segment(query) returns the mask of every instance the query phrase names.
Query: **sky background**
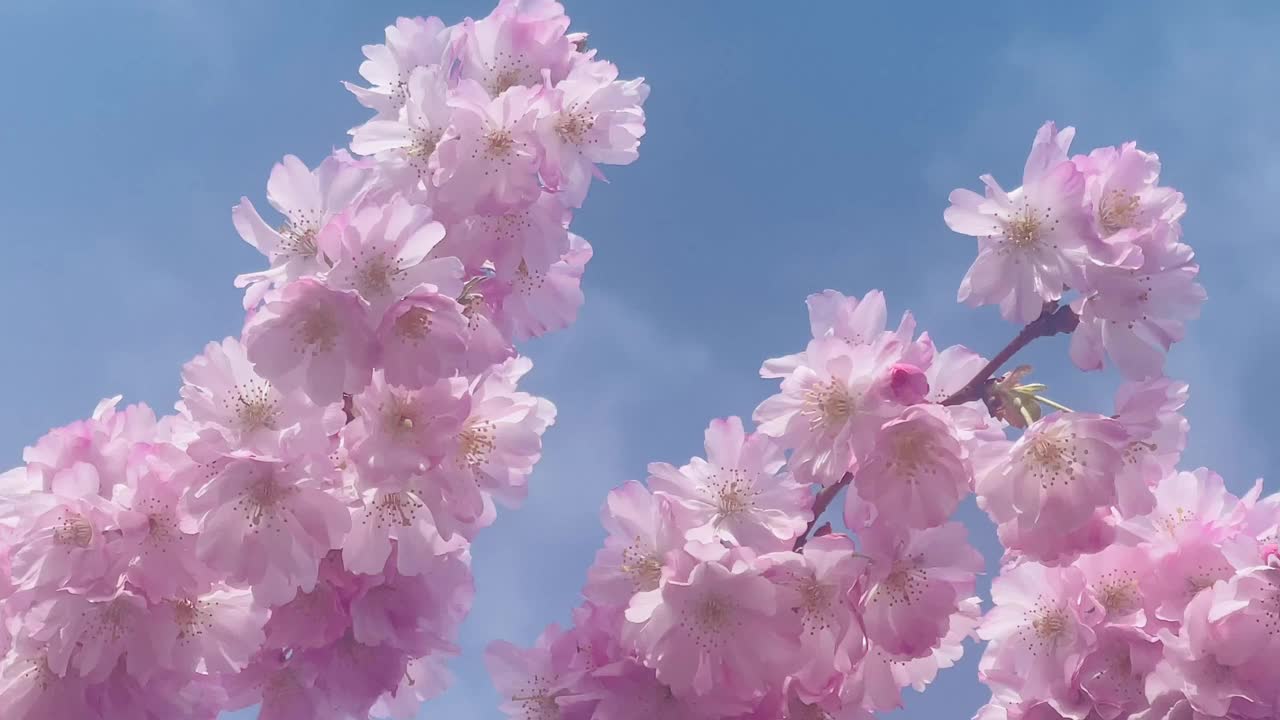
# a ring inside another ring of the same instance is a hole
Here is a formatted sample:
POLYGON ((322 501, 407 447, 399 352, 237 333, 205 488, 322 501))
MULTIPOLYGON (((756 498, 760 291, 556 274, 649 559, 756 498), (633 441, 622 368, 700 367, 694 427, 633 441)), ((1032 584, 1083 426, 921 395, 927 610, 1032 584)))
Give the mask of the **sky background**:
MULTIPOLYGON (((974 254, 973 239, 951 234, 941 220, 948 192, 989 171, 1013 187, 1037 126, 1049 119, 1079 127, 1077 150, 1134 139, 1164 160, 1164 180, 1187 194, 1186 239, 1198 252, 1209 301, 1187 340, 1170 355, 1169 373, 1192 383, 1192 436, 1183 466, 1214 466, 1237 492, 1277 467, 1275 357, 1277 349, 1280 169, 1280 55, 1274 48, 1280 5, 1198 3, 1045 5, 567 0, 574 23, 627 76, 644 75, 652 86, 642 158, 595 187, 573 227, 597 249, 585 279, 587 302, 575 327, 525 347, 536 363, 527 388, 551 398, 560 409, 524 508, 506 513, 474 543, 477 602, 463 630, 457 682, 422 717, 495 718, 497 700, 481 664, 482 647, 495 638, 529 644, 548 621, 566 621, 603 532, 596 517, 606 492, 658 460, 680 463, 701 452, 702 431, 710 417, 749 414, 774 387, 756 376, 762 359, 800 350, 808 332, 803 299, 812 291, 885 289, 893 315, 909 308, 940 345, 962 343, 991 354, 1015 333, 992 308, 968 309, 953 302, 957 285, 974 254)), ((0 110, 0 296, 5 341, 0 356, 0 466, 11 466, 44 429, 87 416, 100 398, 118 393, 168 412, 177 398, 180 366, 211 340, 238 333, 242 314, 233 275, 262 267, 262 259, 236 236, 228 212, 242 194, 260 203, 271 164, 290 152, 314 165, 368 114, 338 84, 358 77, 361 44, 376 43, 397 15, 440 15, 447 23, 489 12, 489 0, 425 2, 120 0, 0 0, 0 59, 10 78, 0 110)), ((1064 338, 1040 341, 1026 355, 1055 398, 1078 409, 1109 411, 1116 378, 1071 371, 1064 338)), ((966 717, 984 701, 973 651, 923 695, 909 693, 897 718, 966 717)), ((962 515, 979 546, 995 559, 994 533, 971 506, 962 515)))

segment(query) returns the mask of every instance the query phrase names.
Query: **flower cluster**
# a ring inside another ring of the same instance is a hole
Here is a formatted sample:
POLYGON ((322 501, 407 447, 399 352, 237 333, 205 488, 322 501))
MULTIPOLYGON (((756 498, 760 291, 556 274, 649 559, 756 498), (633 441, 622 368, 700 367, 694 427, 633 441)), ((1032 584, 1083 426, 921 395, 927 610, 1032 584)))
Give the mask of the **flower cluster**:
POLYGON ((1071 357, 1082 370, 1100 369, 1108 356, 1124 376, 1135 381, 1162 375, 1165 350, 1184 337, 1186 321, 1195 318, 1206 293, 1196 281, 1198 270, 1191 248, 1181 242, 1180 220, 1186 209, 1180 192, 1159 185, 1159 156, 1138 149, 1135 143, 1095 149, 1087 155, 1068 156, 1075 128, 1058 129, 1048 122, 1038 132, 1026 162, 1021 186, 1007 192, 989 175, 984 175, 985 196, 963 188, 952 191, 944 217, 951 230, 978 238, 978 255, 961 284, 958 299, 972 305, 998 304, 1004 319, 1027 324, 1038 318, 1045 303, 1056 303, 1073 289, 1077 294, 1070 304, 1080 320, 1071 341, 1071 357))
POLYGON ((439 19, 402 19, 386 30, 386 44, 367 46, 361 72, 369 87, 348 86, 377 115, 352 132, 351 151, 336 151, 313 169, 291 155, 273 167, 266 199, 283 220, 269 224, 247 198, 233 209, 234 227, 269 260, 269 269, 237 278, 247 314, 241 337, 211 343, 184 367, 177 413, 158 419, 149 408, 104 401, 90 418, 53 431, 25 451, 24 465, 0 476, 0 703, 6 718, 214 718, 222 711, 261 703, 263 718, 413 717, 421 701, 443 691, 459 625, 472 603, 469 541, 496 518, 496 505, 518 505, 556 410, 549 402, 516 389, 531 365, 512 344, 569 325, 582 301, 579 283, 592 249, 568 227, 601 164, 626 164, 636 157, 647 87, 639 80, 619 81, 615 66, 594 57, 555 1, 503 0, 489 17, 446 27, 439 19))
POLYGON ((780 380, 780 390, 756 407, 753 433, 737 417, 714 421, 706 432, 706 454, 681 467, 653 463, 646 483, 630 482, 610 493, 601 517, 608 536, 593 565, 571 628, 549 627, 531 650, 495 642, 487 656, 511 717, 634 720, 651 717, 773 719, 862 718, 900 706, 903 688, 922 689, 961 656, 966 638, 989 641, 979 667, 993 699, 977 716, 982 720, 1075 720, 1276 717, 1280 645, 1280 494, 1262 500, 1260 483, 1244 497, 1232 496, 1215 473, 1176 468, 1188 434, 1186 385, 1162 376, 1163 357, 1204 298, 1190 250, 1180 242, 1181 195, 1157 184, 1158 160, 1131 144, 1068 157, 1073 130, 1046 124, 1035 140, 1020 189, 1005 193, 988 177, 986 197, 957 189, 945 217, 953 229, 979 237, 979 256, 961 286, 961 300, 993 304, 1026 327, 992 362, 960 345, 939 349, 907 313, 895 330, 888 328, 885 298, 876 290, 857 300, 829 290, 808 298, 812 339, 802 352, 766 361, 761 376, 780 380), (1029 367, 992 377, 1023 345, 1058 333, 1072 333, 1070 355, 1082 369, 1097 369, 1105 353, 1126 377, 1110 414, 1072 411, 1042 396, 1043 384, 1020 384, 1029 367), (995 605, 984 617, 974 581, 985 565, 952 514, 971 494, 996 524, 1005 553, 991 593, 995 605), (820 523, 822 514, 844 492, 843 529, 820 523))

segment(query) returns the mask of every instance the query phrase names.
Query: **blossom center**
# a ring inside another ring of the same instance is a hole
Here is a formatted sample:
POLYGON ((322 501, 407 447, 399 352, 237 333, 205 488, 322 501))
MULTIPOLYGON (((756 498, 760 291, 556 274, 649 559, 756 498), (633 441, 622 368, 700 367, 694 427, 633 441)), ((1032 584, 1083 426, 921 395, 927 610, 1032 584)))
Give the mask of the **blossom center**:
POLYGON ((1062 486, 1068 486, 1075 478, 1078 471, 1087 464, 1084 456, 1088 452, 1078 450, 1074 442, 1074 435, 1069 434, 1064 437, 1049 435, 1041 435, 1032 440, 1024 454, 1024 459, 1033 478, 1037 479, 1043 489, 1047 490, 1062 486))
POLYGON ((1019 249, 1030 249, 1039 244, 1042 232, 1042 223, 1033 207, 1025 206, 1006 223, 1004 234, 1006 239, 1019 249))
POLYGON ((65 513, 62 523, 53 530, 53 538, 57 544, 86 548, 91 543, 93 535, 93 526, 84 516, 73 512, 65 513))
POLYGON ((834 379, 813 386, 805 392, 805 407, 802 413, 808 417, 811 430, 831 429, 847 421, 856 410, 856 400, 851 394, 846 386, 834 379))
POLYGON ((210 612, 204 608, 203 604, 197 601, 186 599, 173 602, 174 620, 179 629, 177 637, 181 640, 187 640, 204 634, 211 616, 210 612))
POLYGON ((407 527, 412 525, 418 511, 426 506, 421 500, 409 493, 403 492, 392 492, 381 496, 376 503, 376 511, 380 525, 385 526, 396 525, 407 527))
POLYGON ((392 284, 402 273, 397 264, 388 259, 385 254, 379 254, 363 262, 358 262, 356 273, 356 282, 357 288, 361 294, 367 297, 384 296, 390 294, 392 289, 392 284))
POLYGON ((485 139, 487 152, 490 156, 495 158, 504 156, 510 152, 514 146, 515 142, 511 132, 505 129, 497 129, 487 133, 485 139))
POLYGON ((298 348, 317 354, 332 351, 336 345, 336 341, 340 330, 338 320, 329 307, 315 307, 303 310, 295 329, 295 338, 298 348))
POLYGON ((280 411, 273 396, 270 384, 264 381, 252 381, 242 384, 236 385, 228 400, 224 402, 241 430, 247 432, 263 429, 275 430, 280 411))
POLYGON ((1033 628, 1038 638, 1047 642, 1052 642, 1062 637, 1067 633, 1069 626, 1068 620, 1064 611, 1058 609, 1054 609, 1045 612, 1035 618, 1032 623, 1033 628))
POLYGON ((1099 212, 1099 223, 1103 231, 1104 236, 1108 236, 1127 228, 1132 227, 1137 218, 1139 207, 1139 200, 1137 196, 1117 188, 1105 193, 1100 203, 1099 212))
POLYGON ((622 551, 622 563, 620 567, 621 572, 631 578, 636 593, 656 589, 659 585, 663 564, 659 557, 644 546, 640 537, 636 537, 634 543, 622 551))
POLYGON ((413 307, 396 318, 394 325, 394 330, 397 336, 403 339, 410 339, 419 341, 425 339, 431 330, 432 322, 431 312, 421 307, 413 307))
POLYGON ((459 436, 459 460, 462 465, 476 467, 487 463, 491 454, 496 449, 495 426, 490 421, 477 421, 470 424, 459 436))
POLYGON ((279 248, 281 254, 300 257, 312 257, 316 255, 318 250, 316 243, 317 228, 311 221, 296 221, 283 224, 277 230, 282 239, 279 248))
POLYGON ((554 128, 563 142, 579 145, 584 144, 588 132, 593 128, 595 120, 589 113, 575 108, 561 113, 554 128))

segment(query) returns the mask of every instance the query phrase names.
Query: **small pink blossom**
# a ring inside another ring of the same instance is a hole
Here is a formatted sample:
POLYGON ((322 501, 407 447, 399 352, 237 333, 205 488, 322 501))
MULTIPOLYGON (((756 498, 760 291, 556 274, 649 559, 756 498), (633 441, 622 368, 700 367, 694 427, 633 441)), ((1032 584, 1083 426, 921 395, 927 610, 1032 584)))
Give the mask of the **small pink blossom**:
POLYGON ((457 32, 457 26, 447 26, 438 18, 402 18, 397 19, 394 25, 385 27, 385 44, 367 45, 362 49, 366 59, 359 67, 359 73, 373 87, 365 88, 349 83, 343 83, 364 106, 377 111, 379 118, 394 118, 405 105, 412 76, 417 68, 428 68, 449 63, 446 53, 457 32))
POLYGON ((534 104, 539 91, 516 85, 491 98, 475 81, 465 80, 458 85, 449 101, 454 111, 452 125, 435 150, 439 162, 432 181, 440 189, 439 198, 457 214, 481 214, 498 215, 526 205, 536 200, 541 191, 538 181, 538 167, 541 151, 534 132, 537 114, 534 104))
POLYGON ((944 218, 952 231, 978 237, 979 254, 961 284, 958 299, 971 305, 999 304, 1004 319, 1025 324, 1037 319, 1045 302, 1058 300, 1066 287, 1078 285, 1089 250, 1087 219, 1082 207, 1086 178, 1066 157, 1065 151, 1074 133, 1074 127, 1058 132, 1051 122, 1039 131, 1024 173, 1022 186, 1006 193, 990 175, 981 178, 987 187, 986 198, 964 188, 953 191, 944 218))
POLYGON ((757 572, 744 566, 731 569, 712 561, 697 564, 686 581, 670 580, 663 585, 660 596, 642 594, 635 597, 626 614, 627 620, 640 626, 635 634, 636 648, 646 665, 655 668, 659 680, 669 685, 676 696, 711 694, 741 700, 752 698, 778 679, 780 670, 790 665, 798 636, 794 627, 800 620, 787 608, 779 607, 777 587, 757 572))
POLYGON ((706 459, 695 458, 680 470, 664 463, 650 464, 650 487, 676 500, 675 509, 688 540, 700 543, 725 542, 754 548, 761 552, 785 549, 804 531, 812 517, 810 490, 780 472, 784 464, 782 450, 767 436, 757 433, 747 436, 740 418, 714 419, 705 434, 706 459))
POLYGON ((867 638, 891 654, 910 658, 925 656, 940 643, 947 634, 951 617, 961 602, 973 594, 976 576, 983 568, 982 556, 969 545, 963 525, 955 522, 923 530, 903 531, 878 523, 861 534, 865 552, 871 559, 867 590, 864 600, 867 638))
MULTIPOLYGON (((443 377, 447 377, 464 368, 468 361, 468 320, 463 314, 463 308, 451 297, 441 294, 434 285, 422 285, 388 309, 376 331, 379 353, 379 361, 388 383, 408 387, 421 387, 443 377)), ((498 356, 495 361, 506 359, 498 356)))
POLYGON ((245 326, 243 340, 249 358, 258 374, 283 391, 301 388, 313 402, 323 405, 339 401, 343 392, 356 393, 369 382, 373 361, 374 339, 356 294, 331 290, 315 280, 304 279, 296 281, 269 295, 264 306, 245 326))
POLYGON ((680 550, 684 544, 683 526, 677 525, 671 499, 664 495, 651 493, 642 483, 629 481, 608 493, 605 507, 601 511, 601 520, 608 534, 602 549, 598 551, 589 571, 584 593, 590 600, 604 605, 625 606, 636 593, 656 591, 663 577, 669 554, 680 550))
POLYGON ((575 320, 584 299, 580 284, 586 265, 593 253, 592 247, 583 238, 570 233, 570 249, 562 258, 543 271, 522 263, 509 275, 494 278, 500 284, 500 315, 496 320, 505 333, 517 341, 523 341, 567 327, 575 320))
POLYGON ((565 34, 569 21, 562 6, 555 2, 530 2, 526 0, 501 0, 490 15, 478 21, 467 20, 462 24, 459 51, 459 77, 473 81, 490 97, 497 97, 510 88, 523 86, 530 87, 541 84, 545 71, 554 83, 560 82, 569 71, 573 48, 565 34))
POLYGON ((292 598, 297 590, 308 591, 314 588, 320 560, 329 550, 340 547, 352 521, 342 502, 320 489, 296 468, 276 460, 234 459, 188 499, 188 509, 200 519, 196 555, 210 567, 226 573, 231 582, 251 585, 255 598, 264 603, 282 603, 292 598))
POLYGON ((905 410, 902 415, 883 426, 870 453, 855 473, 854 482, 858 495, 875 506, 878 514, 913 527, 921 528, 941 525, 952 514, 962 498, 968 494, 972 478, 966 451, 956 436, 951 417, 944 409, 930 405, 916 405, 905 410))

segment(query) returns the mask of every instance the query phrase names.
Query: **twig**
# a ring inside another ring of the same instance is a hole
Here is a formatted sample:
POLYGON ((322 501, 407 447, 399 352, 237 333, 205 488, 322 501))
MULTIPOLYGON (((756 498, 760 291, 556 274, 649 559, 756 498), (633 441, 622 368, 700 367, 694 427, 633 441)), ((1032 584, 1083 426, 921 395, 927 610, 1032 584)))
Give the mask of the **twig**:
POLYGON ((962 388, 940 403, 945 406, 958 405, 976 400, 983 399, 987 383, 996 372, 1018 352, 1037 338, 1072 332, 1078 323, 1078 318, 1068 305, 1059 306, 1055 303, 1046 304, 1040 316, 1026 326, 962 388))
POLYGON ((846 472, 838 482, 821 490, 816 497, 813 507, 813 518, 808 524, 804 533, 796 540, 793 550, 798 551, 802 549, 817 524, 819 519, 840 491, 852 482, 853 474, 846 472))

